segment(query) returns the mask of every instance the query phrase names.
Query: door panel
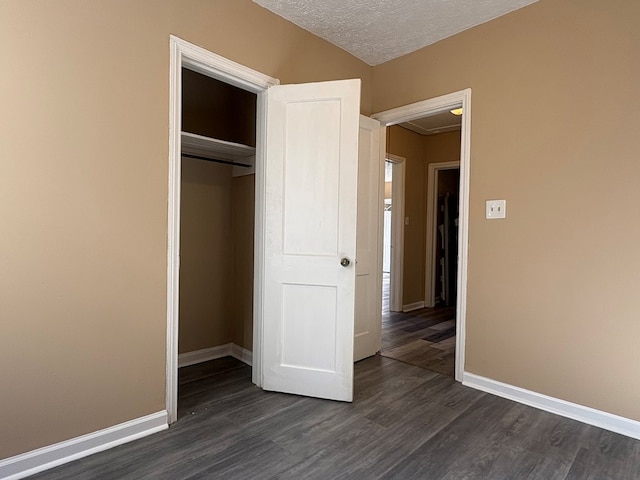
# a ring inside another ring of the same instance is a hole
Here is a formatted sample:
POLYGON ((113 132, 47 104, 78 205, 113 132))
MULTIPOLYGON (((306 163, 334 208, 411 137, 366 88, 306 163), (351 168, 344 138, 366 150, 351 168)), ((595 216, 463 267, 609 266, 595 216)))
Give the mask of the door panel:
POLYGON ((381 237, 382 206, 381 195, 384 160, 381 156, 380 139, 380 122, 364 116, 360 116, 358 164, 358 203, 357 236, 356 299, 354 349, 354 362, 373 355, 379 351, 381 343, 381 289, 381 237))
POLYGON ((341 81, 271 87, 268 92, 267 108, 265 234, 263 337, 263 389, 351 402, 353 391, 353 345, 355 281, 358 125, 360 89, 360 80, 341 81), (342 257, 351 261, 346 267, 341 265, 342 257))

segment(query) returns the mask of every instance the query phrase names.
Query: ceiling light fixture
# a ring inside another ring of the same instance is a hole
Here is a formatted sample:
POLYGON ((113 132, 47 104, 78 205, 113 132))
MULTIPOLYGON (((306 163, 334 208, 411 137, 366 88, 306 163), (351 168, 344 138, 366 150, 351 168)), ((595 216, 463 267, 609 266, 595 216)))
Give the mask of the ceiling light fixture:
POLYGON ((459 116, 463 114, 463 108, 461 107, 459 108, 457 108, 450 110, 450 113, 454 115, 459 116))

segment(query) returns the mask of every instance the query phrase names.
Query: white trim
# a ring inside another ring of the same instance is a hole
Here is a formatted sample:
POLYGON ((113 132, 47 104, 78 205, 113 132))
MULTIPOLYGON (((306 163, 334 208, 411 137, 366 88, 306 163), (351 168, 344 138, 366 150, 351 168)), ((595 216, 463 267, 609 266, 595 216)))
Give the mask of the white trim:
MULTIPOLYGON (((384 125, 388 126, 413 120, 444 111, 450 110, 451 106, 460 105, 461 102, 465 102, 464 96, 469 95, 467 102, 470 98, 471 88, 463 90, 402 106, 374 114, 372 117, 378 120, 384 125)), ((465 113, 463 109, 463 117, 465 113)))
POLYGON ((166 411, 161 411, 94 432, 15 456, 0 461, 0 477, 4 480, 17 480, 93 454, 152 434, 168 428, 166 411))
POLYGON ((232 343, 228 343, 226 344, 212 347, 189 352, 183 353, 178 355, 178 368, 189 366, 232 355, 231 351, 232 343))
POLYGON ((437 240, 437 213, 438 184, 439 172, 442 170, 459 169, 460 165, 459 161, 432 163, 428 165, 427 188, 427 205, 426 228, 426 246, 425 269, 425 305, 432 308, 436 302, 435 288, 436 280, 436 264, 435 260, 437 240))
POLYGON ((385 160, 387 160, 393 163, 401 163, 406 161, 406 158, 390 153, 387 152, 385 155, 385 160))
POLYGON ((467 287, 468 252, 469 206, 470 152, 471 100, 471 88, 382 112, 372 115, 384 126, 400 123, 444 111, 455 106, 462 106, 463 110, 461 130, 459 220, 457 298, 456 321, 456 344, 455 377, 456 381, 462 381, 465 363, 466 321, 467 287))
POLYGON ((424 301, 418 301, 420 302, 415 302, 410 304, 404 305, 403 304, 402 311, 403 312, 408 312, 424 308, 425 306, 424 301))
POLYGON ((402 304, 403 298, 404 245, 405 189, 406 165, 404 157, 398 156, 390 153, 386 153, 385 159, 392 163, 393 174, 392 181, 392 224, 391 241, 392 247, 390 281, 390 301, 389 310, 393 312, 405 311, 402 304))
POLYGON ((264 290, 265 255, 264 250, 265 241, 266 195, 266 177, 265 173, 267 110, 267 90, 257 94, 256 127, 255 190, 254 250, 254 284, 253 307, 253 342, 252 365, 252 382, 260 388, 263 384, 262 359, 263 332, 264 290))
POLYGON ((640 422, 606 412, 563 400, 477 375, 465 372, 463 376, 463 384, 472 388, 483 391, 539 409, 627 436, 636 439, 640 439, 640 422))
POLYGON ((469 204, 470 170, 471 165, 470 152, 471 130, 471 89, 467 89, 456 94, 461 100, 463 111, 461 123, 460 181, 459 204, 458 257, 456 327, 455 378, 462 382, 465 364, 466 344, 466 317, 467 295, 469 217, 469 204))
POLYGON ((379 130, 378 145, 378 162, 379 166, 378 175, 378 193, 377 198, 378 202, 377 209, 378 213, 377 250, 376 254, 377 256, 377 283, 376 287, 377 291, 376 300, 378 307, 377 319, 380 323, 377 333, 378 336, 377 345, 381 347, 382 337, 382 311, 383 275, 384 222, 385 178, 386 142, 386 127, 382 126, 378 123, 379 130))
POLYGON ((166 372, 166 406, 170 423, 177 421, 177 391, 179 306, 180 198, 181 137, 181 71, 183 66, 203 74, 257 94, 256 143, 256 207, 255 232, 254 325, 254 341, 255 363, 251 378, 255 384, 261 386, 260 361, 260 354, 262 315, 262 278, 263 266, 262 253, 264 216, 263 211, 265 190, 263 173, 265 113, 265 92, 270 86, 277 85, 279 81, 254 70, 239 64, 171 35, 170 40, 169 156, 168 185, 167 295, 167 349, 166 372))
POLYGON ((231 356, 237 359, 250 366, 252 366, 253 356, 252 352, 236 344, 231 343, 231 356))
POLYGON ((250 366, 252 365, 252 352, 234 343, 228 343, 223 345, 207 348, 181 354, 178 357, 178 367, 180 368, 205 362, 228 356, 231 356, 250 366))
POLYGON ((259 93, 275 85, 279 85, 279 80, 228 59, 175 36, 170 35, 171 44, 177 48, 181 57, 180 65, 207 76, 254 93, 259 93))
POLYGON ((166 386, 166 407, 169 417, 169 424, 177 421, 177 393, 179 297, 180 208, 181 172, 181 104, 182 80, 181 71, 182 57, 179 39, 170 37, 170 76, 169 143, 168 188, 167 273, 167 309, 166 386))

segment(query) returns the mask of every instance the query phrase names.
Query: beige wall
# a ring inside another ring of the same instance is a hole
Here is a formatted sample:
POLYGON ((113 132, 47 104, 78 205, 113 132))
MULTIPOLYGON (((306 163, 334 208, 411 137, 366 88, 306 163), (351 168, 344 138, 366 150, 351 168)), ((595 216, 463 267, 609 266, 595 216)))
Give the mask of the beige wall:
POLYGON ((248 350, 253 351, 253 297, 254 275, 254 232, 255 210, 255 175, 246 175, 233 178, 232 191, 232 210, 231 214, 232 248, 232 258, 233 264, 229 294, 232 301, 231 313, 232 323, 232 342, 248 350))
POLYGON ((640 150, 636 139, 640 121, 634 113, 640 105, 636 89, 640 71, 639 3, 632 0, 605 2, 594 0, 542 1, 374 69, 374 111, 379 111, 465 88, 472 87, 470 218, 466 369, 473 373, 640 421, 640 381, 635 371, 640 359, 636 338, 640 338, 640 296, 636 293, 640 280, 640 224, 635 220, 640 197, 640 150), (484 220, 484 200, 493 198, 506 198, 508 219, 501 221, 484 220))
POLYGON ((450 132, 433 135, 422 136, 424 144, 426 163, 436 163, 460 161, 460 147, 461 131, 450 132))
POLYGON ((2 383, 0 421, 0 459, 165 409, 167 178, 168 138, 168 36, 165 10, 158 1, 108 1, 99 9, 94 1, 0 1, 0 55, 6 67, 0 77, 0 142, 3 151, 0 166, 0 215, 3 233, 0 237, 0 376, 2 383))
POLYGON ((138 0, 57 1, 3 0, 0 4, 0 55, 6 67, 0 77, 0 141, 3 160, 0 166, 0 217, 3 223, 0 246, 0 377, 2 384, 0 420, 2 435, 0 459, 124 422, 165 409, 168 125, 169 34, 173 34, 288 83, 358 77, 363 78, 363 112, 370 112, 371 67, 246 0, 138 0))

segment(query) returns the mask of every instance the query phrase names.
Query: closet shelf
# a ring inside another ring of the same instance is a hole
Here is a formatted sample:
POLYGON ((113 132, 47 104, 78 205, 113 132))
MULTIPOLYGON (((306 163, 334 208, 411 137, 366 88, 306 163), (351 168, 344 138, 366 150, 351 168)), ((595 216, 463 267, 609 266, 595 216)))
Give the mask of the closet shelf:
POLYGON ((181 132, 182 149, 182 153, 187 154, 208 157, 212 159, 225 160, 230 162, 247 163, 254 163, 250 160, 255 156, 255 147, 251 147, 246 145, 211 138, 188 132, 181 132))

